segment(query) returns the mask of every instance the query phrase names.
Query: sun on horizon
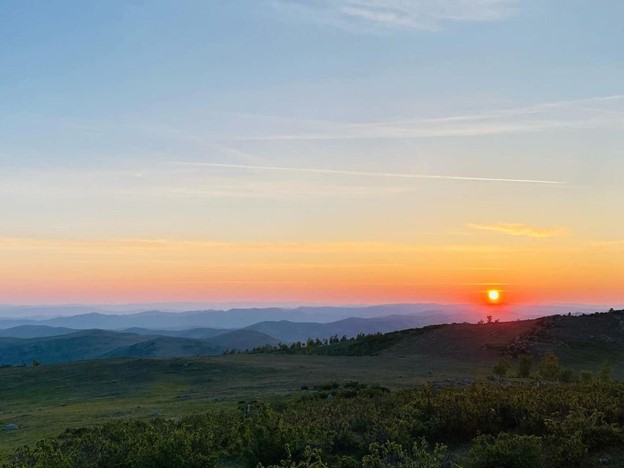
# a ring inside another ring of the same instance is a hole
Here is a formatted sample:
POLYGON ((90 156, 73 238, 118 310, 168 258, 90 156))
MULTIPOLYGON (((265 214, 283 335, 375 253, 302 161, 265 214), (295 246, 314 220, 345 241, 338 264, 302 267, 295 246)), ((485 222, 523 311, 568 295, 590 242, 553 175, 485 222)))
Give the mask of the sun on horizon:
POLYGON ((491 289, 487 291, 487 299, 489 304, 497 304, 500 302, 501 298, 501 291, 497 289, 491 289))

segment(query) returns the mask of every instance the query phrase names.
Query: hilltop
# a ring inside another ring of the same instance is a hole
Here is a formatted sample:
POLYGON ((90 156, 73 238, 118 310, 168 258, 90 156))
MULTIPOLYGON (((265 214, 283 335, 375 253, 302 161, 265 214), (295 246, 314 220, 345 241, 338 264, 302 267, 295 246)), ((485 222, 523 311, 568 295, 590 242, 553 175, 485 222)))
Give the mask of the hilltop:
POLYGON ((442 324, 381 334, 374 334, 328 344, 307 345, 255 350, 256 352, 299 353, 352 356, 377 355, 388 357, 415 355, 450 358, 458 361, 490 363, 504 356, 516 357, 523 354, 539 356, 550 350, 561 356, 564 361, 580 364, 590 364, 600 360, 608 359, 617 362, 624 362, 624 310, 613 310, 603 313, 558 315, 536 319, 474 324, 464 323, 442 324))
MULTIPOLYGON (((45 364, 114 357, 174 357, 202 355, 217 355, 229 350, 264 352, 289 354, 304 353, 351 356, 372 355, 395 356, 418 355, 452 359, 465 362, 490 363, 505 355, 516 357, 522 354, 540 355, 553 350, 565 360, 590 364, 597 359, 619 359, 623 357, 624 341, 624 320, 622 310, 603 313, 558 315, 533 319, 473 324, 465 322, 433 325, 428 323, 433 319, 428 315, 394 315, 372 318, 353 317, 329 323, 278 321, 264 321, 239 329, 226 329, 202 327, 176 330, 133 327, 120 330, 83 330, 39 324, 22 325, 0 330, 0 364, 23 364, 36 360, 45 364)), ((128 322, 121 316, 98 316, 96 321, 119 325, 128 322)), ((67 317, 67 321, 74 323, 85 318, 67 317)), ((204 317, 206 313, 189 314, 204 317)), ((171 314, 163 314, 168 321, 171 314)), ((131 316, 131 322, 136 320, 136 316, 131 316)))

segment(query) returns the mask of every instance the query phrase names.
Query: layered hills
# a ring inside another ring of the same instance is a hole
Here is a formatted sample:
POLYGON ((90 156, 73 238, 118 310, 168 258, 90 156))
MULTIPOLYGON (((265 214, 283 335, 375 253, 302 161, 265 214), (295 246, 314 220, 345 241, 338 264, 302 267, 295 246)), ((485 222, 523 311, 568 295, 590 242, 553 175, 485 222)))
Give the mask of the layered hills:
POLYGON ((599 358, 620 358, 624 356, 624 315, 620 310, 607 313, 550 316, 536 319, 474 324, 462 323, 427 325, 430 317, 393 315, 374 318, 350 318, 328 323, 277 321, 265 321, 235 330, 203 327, 179 330, 166 330, 135 327, 121 330, 82 330, 46 325, 26 325, 0 330, 0 365, 30 364, 34 361, 45 364, 117 357, 172 357, 220 355, 229 350, 243 351, 257 349, 275 353, 310 353, 328 355, 385 355, 389 356, 426 355, 476 362, 496 360, 502 355, 540 354, 550 349, 565 357, 591 363, 599 358), (316 340, 315 347, 305 344, 308 339, 316 340), (295 341, 304 343, 294 347, 295 341))

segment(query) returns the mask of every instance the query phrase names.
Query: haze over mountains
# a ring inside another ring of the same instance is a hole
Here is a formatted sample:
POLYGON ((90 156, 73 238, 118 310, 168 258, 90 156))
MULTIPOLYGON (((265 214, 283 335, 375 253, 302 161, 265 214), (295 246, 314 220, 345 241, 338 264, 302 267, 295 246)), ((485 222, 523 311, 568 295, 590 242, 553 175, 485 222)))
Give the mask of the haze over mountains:
MULTIPOLYGON (((431 304, 391 304, 361 307, 329 307, 265 308, 174 312, 146 311, 130 314, 105 314, 92 311, 74 316, 6 318, 0 320, 0 365, 29 364, 36 361, 47 364, 80 360, 125 357, 217 355, 229 350, 247 350, 255 347, 337 336, 353 337, 359 334, 385 333, 436 324, 460 322, 475 322, 488 313, 502 312, 506 309, 481 309, 466 306, 431 304)), ((566 306, 535 306, 521 309, 523 318, 562 313, 596 311, 595 306, 585 308, 566 306)), ((507 314, 502 320, 513 320, 519 316, 507 314)))
MULTIPOLYGON (((240 328, 264 321, 278 321, 327 323, 349 318, 376 318, 396 315, 421 317, 425 322, 429 316, 436 324, 451 321, 476 321, 487 313, 504 314, 506 319, 515 318, 526 318, 572 312, 588 312, 607 309, 620 305, 587 305, 571 304, 500 306, 490 310, 475 305, 461 304, 410 303, 406 304, 387 304, 364 306, 324 306, 268 307, 217 309, 197 309, 175 310, 176 304, 166 304, 167 309, 148 308, 139 304, 115 306, 64 305, 40 306, 0 306, 0 330, 23 325, 42 325, 80 329, 102 328, 107 329, 125 329, 135 327, 153 329, 183 330, 190 328, 240 328)), ((190 304, 180 303, 177 308, 190 304)))

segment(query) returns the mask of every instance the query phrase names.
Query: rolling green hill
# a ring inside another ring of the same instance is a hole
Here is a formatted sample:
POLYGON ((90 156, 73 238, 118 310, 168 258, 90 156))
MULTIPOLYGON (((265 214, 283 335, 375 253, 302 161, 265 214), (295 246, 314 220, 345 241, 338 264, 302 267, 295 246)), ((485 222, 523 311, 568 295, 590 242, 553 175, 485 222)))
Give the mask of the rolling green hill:
POLYGON ((606 360, 624 364, 624 311, 611 311, 607 313, 573 315, 560 315, 530 320, 476 324, 462 323, 437 325, 382 334, 374 334, 326 345, 281 347, 255 350, 257 352, 354 356, 377 355, 389 358, 414 355, 418 355, 452 359, 457 361, 490 364, 505 356, 516 357, 525 353, 536 358, 550 351, 560 356, 563 362, 579 369, 606 360))
POLYGON ((44 364, 51 364, 56 363, 100 358, 113 350, 123 346, 128 346, 143 341, 145 337, 132 334, 118 333, 99 330, 88 330, 65 335, 51 337, 26 339, 4 338, 0 339, 0 364, 16 364, 29 363, 36 360, 44 364))
MULTIPOLYGON (((538 357, 546 351, 555 351, 565 365, 577 370, 597 371, 607 359, 611 360, 613 378, 624 379, 622 311, 581 316, 561 316, 516 322, 481 324, 450 324, 368 336, 290 354, 274 349, 267 353, 198 357, 196 340, 93 331, 36 340, 0 339, 0 355, 18 342, 24 351, 36 351, 44 364, 36 367, 0 367, 0 425, 15 424, 19 429, 12 431, 0 431, 0 457, 21 445, 57 434, 68 427, 78 427, 124 418, 151 420, 156 416, 175 418, 217 408, 235 408, 239 401, 254 400, 268 401, 298 398, 307 394, 305 389, 329 382, 356 381, 371 385, 382 385, 394 390, 407 389, 430 383, 433 387, 464 386, 475 380, 483 380, 492 375, 492 365, 504 355, 512 357, 512 369, 517 367, 514 355, 528 353, 538 357), (125 352, 141 358, 105 359, 49 365, 52 359, 66 358, 68 354, 78 353, 86 359, 94 355, 102 356, 124 346, 125 352), (176 351, 187 353, 189 358, 165 358, 159 356, 176 351)), ((530 375, 537 376, 535 365, 530 375)), ((201 346, 213 345, 204 341, 201 346)))
MULTIPOLYGON (((163 336, 99 330, 86 330, 56 335, 25 339, 9 337, 0 338, 0 365, 12 365, 29 364, 35 361, 42 364, 51 364, 84 360, 118 357, 166 357, 201 356, 218 355, 227 350, 246 350, 259 346, 276 345, 278 340, 263 333, 251 330, 229 331, 212 337, 208 340, 173 336, 163 336)), ((192 330, 187 330, 182 333, 191 334, 192 330)), ((41 332, 51 331, 45 330, 35 330, 41 332)), ((25 332, 32 333, 33 329, 25 332)), ((203 336, 204 330, 199 335, 203 336)))
POLYGON ((34 360, 42 364, 50 364, 111 357, 177 356, 212 355, 223 353, 225 347, 200 340, 172 337, 155 337, 144 335, 97 330, 87 330, 59 336, 26 339, 6 338, 0 338, 0 364, 7 365, 29 364, 34 360))

